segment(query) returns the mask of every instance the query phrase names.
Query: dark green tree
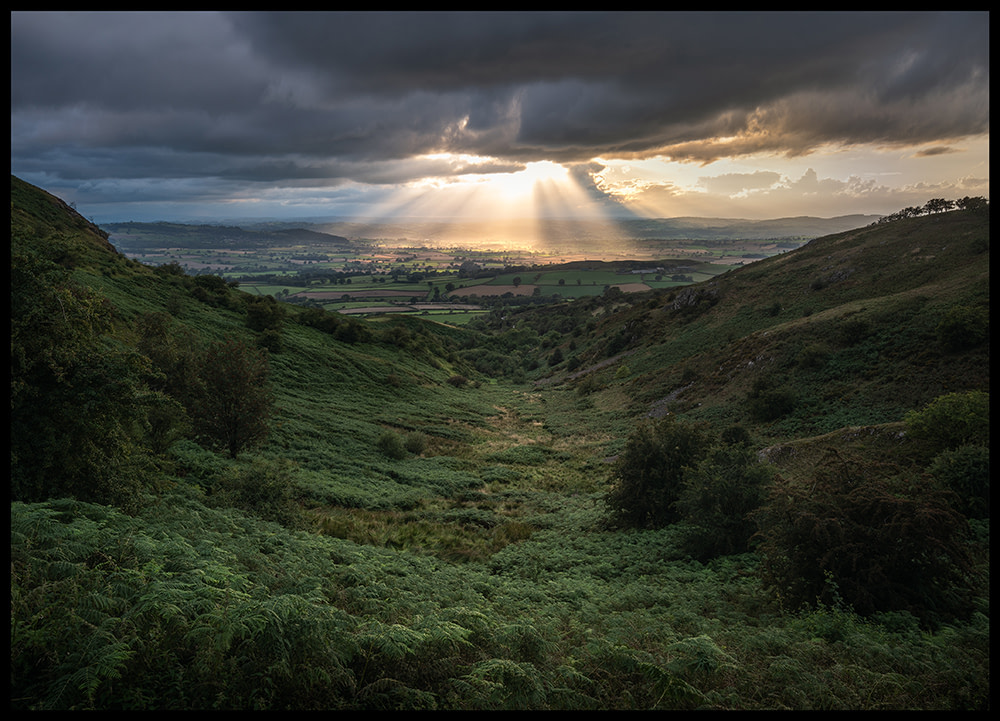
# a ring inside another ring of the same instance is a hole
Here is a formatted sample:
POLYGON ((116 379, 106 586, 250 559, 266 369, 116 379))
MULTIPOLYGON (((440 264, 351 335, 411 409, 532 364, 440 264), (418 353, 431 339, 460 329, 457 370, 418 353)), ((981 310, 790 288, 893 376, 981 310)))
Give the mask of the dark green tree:
POLYGON ((702 560, 747 551, 756 526, 750 516, 765 500, 775 473, 773 469, 760 461, 752 447, 744 442, 713 447, 699 463, 686 472, 676 507, 690 526, 685 545, 690 554, 702 560))
POLYGON ((148 312, 139 316, 134 324, 136 333, 136 348, 144 355, 149 358, 156 376, 152 382, 153 387, 186 404, 197 392, 197 378, 199 370, 199 350, 196 335, 184 326, 175 322, 172 316, 165 312, 148 312))
POLYGON ((65 270, 37 253, 32 244, 12 237, 11 266, 11 498, 17 500, 34 501, 63 496, 129 508, 136 503, 151 460, 149 449, 143 444, 149 411, 162 397, 148 388, 151 373, 148 360, 119 341, 113 334, 113 308, 104 297, 74 282, 65 270))
POLYGON ((972 197, 966 196, 955 201, 955 207, 959 209, 979 211, 988 209, 989 205, 988 200, 982 196, 972 197))
POLYGON ((987 308, 957 305, 950 308, 936 328, 937 335, 944 348, 950 352, 957 352, 977 347, 989 340, 989 313, 987 308))
POLYGON ((862 616, 879 612, 906 611, 930 625, 967 616, 972 608, 975 568, 971 554, 967 520, 951 507, 950 493, 925 477, 907 479, 896 475, 899 470, 844 457, 833 451, 815 469, 812 483, 776 480, 767 502, 754 515, 759 527, 762 580, 775 596, 791 608, 818 603, 834 606, 842 603, 862 616))
POLYGON ((247 325, 250 329, 260 333, 268 330, 277 331, 281 329, 285 316, 284 306, 276 301, 273 296, 267 295, 263 296, 250 296, 246 302, 247 325))
POLYGON ((630 435, 623 451, 616 461, 612 475, 613 486, 604 498, 614 524, 631 527, 650 528, 661 527, 679 520, 681 515, 676 505, 679 498, 686 469, 695 465, 704 455, 710 445, 711 439, 705 425, 681 421, 671 414, 660 419, 643 421, 630 435))
POLYGON ((268 379, 269 369, 266 352, 231 337, 210 346, 202 355, 199 371, 200 388, 190 410, 197 434, 211 446, 224 450, 234 459, 241 450, 263 441, 268 435, 268 420, 272 412, 273 398, 268 379))
POLYGON ((793 392, 771 377, 762 377, 754 381, 746 397, 747 408, 753 419, 763 422, 772 422, 789 414, 795 409, 796 399, 793 392))
POLYGON ((986 445, 965 445, 954 449, 945 451, 936 456, 928 468, 928 473, 946 488, 957 494, 953 506, 968 518, 982 519, 989 518, 990 504, 989 492, 990 486, 989 450, 986 445))

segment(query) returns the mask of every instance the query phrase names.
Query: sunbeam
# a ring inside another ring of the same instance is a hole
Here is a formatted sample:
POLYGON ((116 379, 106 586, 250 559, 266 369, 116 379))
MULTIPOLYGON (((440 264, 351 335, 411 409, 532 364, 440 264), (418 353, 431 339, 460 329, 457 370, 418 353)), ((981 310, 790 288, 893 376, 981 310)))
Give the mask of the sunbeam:
MULTIPOLYGON (((446 179, 422 179, 409 184, 370 211, 367 218, 381 222, 415 222, 428 237, 422 238, 427 244, 502 249, 538 250, 570 246, 579 240, 588 246, 616 239, 615 225, 602 209, 577 182, 566 167, 551 161, 530 162, 517 172, 464 172, 446 179)), ((464 168, 488 167, 495 162, 491 159, 439 155, 434 158, 464 168)))

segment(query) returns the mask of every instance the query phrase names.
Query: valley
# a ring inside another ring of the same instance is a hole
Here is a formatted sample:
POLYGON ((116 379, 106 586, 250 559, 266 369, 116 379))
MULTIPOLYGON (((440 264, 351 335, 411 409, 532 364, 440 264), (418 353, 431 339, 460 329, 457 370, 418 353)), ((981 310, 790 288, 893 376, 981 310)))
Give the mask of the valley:
MULTIPOLYGON (((696 237, 656 238, 679 233, 663 222, 648 221, 641 226, 608 231, 602 223, 585 232, 589 243, 571 235, 561 241, 567 249, 532 249, 533 242, 498 250, 488 241, 470 239, 489 237, 486 230, 471 226, 465 245, 445 246, 444 241, 454 241, 461 224, 440 223, 429 229, 421 224, 367 225, 340 223, 311 223, 279 228, 248 223, 246 227, 147 223, 107 224, 110 241, 126 256, 150 265, 176 264, 190 274, 211 273, 239 283, 244 291, 348 314, 417 313, 447 322, 462 323, 501 297, 532 298, 538 303, 599 295, 612 286, 624 292, 641 292, 698 282, 750 262, 798 247, 809 239, 798 234, 768 239, 758 223, 734 224, 725 228, 683 227, 696 237), (349 238, 332 233, 337 229, 361 234, 349 238), (404 233, 420 232, 418 240, 405 237, 404 233)), ((790 234, 816 232, 822 221, 769 229, 790 234)), ((548 229, 556 239, 581 230, 579 222, 564 230, 552 223, 548 229)), ((861 217, 842 220, 841 225, 863 222, 861 217)))
POLYGON ((145 226, 96 228, 52 195, 12 177, 11 707, 15 709, 268 710, 989 710, 989 215, 971 209, 855 226, 784 247, 759 241, 722 251, 723 239, 663 243, 619 257, 414 246, 373 246, 304 232, 254 245, 232 228, 210 238, 180 226, 153 238, 145 226))

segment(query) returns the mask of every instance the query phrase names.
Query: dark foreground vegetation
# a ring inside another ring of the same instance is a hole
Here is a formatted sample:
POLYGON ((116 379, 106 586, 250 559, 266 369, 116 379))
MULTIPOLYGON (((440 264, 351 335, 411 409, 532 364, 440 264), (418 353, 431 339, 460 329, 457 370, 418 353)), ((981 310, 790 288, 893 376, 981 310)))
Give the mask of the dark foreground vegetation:
POLYGON ((54 197, 11 177, 11 709, 568 710, 989 709, 989 205, 907 217, 823 238, 702 283, 647 293, 614 292, 541 307, 498 307, 462 329, 409 316, 360 320, 245 293, 222 278, 139 264, 117 253, 104 234, 54 197))

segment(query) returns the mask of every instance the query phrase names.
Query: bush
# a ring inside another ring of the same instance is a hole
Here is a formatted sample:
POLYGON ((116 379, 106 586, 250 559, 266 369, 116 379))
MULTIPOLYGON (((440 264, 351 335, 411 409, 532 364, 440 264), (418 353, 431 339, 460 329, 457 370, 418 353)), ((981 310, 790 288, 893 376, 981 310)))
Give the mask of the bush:
POLYGON ((415 431, 407 434, 404 439, 404 446, 407 451, 413 454, 418 455, 422 454, 427 448, 428 440, 426 434, 415 431))
POLYGON ((230 468, 221 476, 212 489, 211 498, 214 505, 234 507, 264 519, 277 522, 293 528, 302 523, 302 513, 296 497, 296 487, 292 479, 293 466, 288 460, 272 461, 256 457, 251 462, 230 468))
POLYGON ((272 353, 280 353, 283 348, 283 336, 279 330, 272 329, 268 329, 261 332, 257 339, 257 347, 272 353))
POLYGON ((401 436, 397 433, 390 430, 385 430, 379 437, 377 441, 377 448, 384 454, 394 460, 400 460, 406 457, 407 453, 407 449, 401 436))
POLYGON ((922 478, 912 482, 894 480, 889 470, 844 459, 833 451, 817 468, 811 485, 777 480, 767 502, 754 515, 759 527, 762 580, 782 603, 795 607, 819 603, 834 606, 843 603, 864 617, 880 612, 907 611, 929 626, 971 613, 973 565, 968 547, 968 523, 948 502, 948 493, 922 478))
POLYGON ((791 390, 777 386, 773 380, 768 378, 756 379, 746 399, 749 413, 756 421, 767 422, 776 420, 792 412, 796 402, 795 395, 791 390))
POLYGON ((804 347, 799 353, 796 360, 798 367, 804 369, 814 369, 822 367, 826 362, 830 354, 830 349, 825 343, 815 342, 804 347))
POLYGON ((838 327, 836 333, 837 339, 839 343, 845 346, 853 346, 864 340, 870 333, 870 326, 866 320, 858 318, 853 318, 842 322, 838 327))
POLYGON ((773 470, 759 461, 754 450, 744 443, 734 445, 714 447, 704 459, 686 473, 676 507, 691 525, 685 544, 687 552, 700 561, 723 555, 746 552, 756 527, 748 515, 763 503, 774 474, 773 470))
POLYGON ((274 296, 249 296, 246 302, 247 326, 252 330, 258 332, 279 330, 283 323, 285 315, 284 306, 276 301, 274 296))
POLYGON ((731 446, 737 446, 741 445, 748 446, 752 444, 752 438, 749 432, 742 426, 738 424, 734 424, 724 429, 720 435, 720 441, 726 445, 731 446))
POLYGON ((938 325, 936 329, 939 340, 947 351, 960 351, 976 347, 986 342, 989 337, 989 315, 988 310, 976 307, 962 306, 953 306, 938 325))
POLYGON ((680 514, 675 505, 678 500, 685 471, 700 460, 710 445, 710 438, 704 425, 678 421, 674 415, 668 415, 661 419, 641 423, 628 438, 623 452, 617 460, 612 474, 613 488, 604 496, 614 524, 632 527, 661 527, 679 520, 680 514))
POLYGON ((912 411, 903 416, 907 436, 912 439, 925 457, 929 459, 944 451, 955 449, 963 445, 989 445, 989 394, 981 391, 947 394, 937 398, 920 411, 912 411))
POLYGON ((956 508, 969 518, 982 519, 989 518, 989 448, 985 446, 966 445, 952 450, 945 451, 938 455, 927 470, 937 481, 957 495, 956 508))

